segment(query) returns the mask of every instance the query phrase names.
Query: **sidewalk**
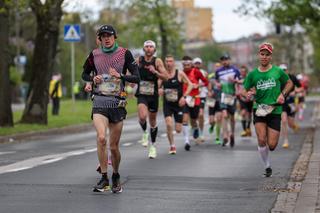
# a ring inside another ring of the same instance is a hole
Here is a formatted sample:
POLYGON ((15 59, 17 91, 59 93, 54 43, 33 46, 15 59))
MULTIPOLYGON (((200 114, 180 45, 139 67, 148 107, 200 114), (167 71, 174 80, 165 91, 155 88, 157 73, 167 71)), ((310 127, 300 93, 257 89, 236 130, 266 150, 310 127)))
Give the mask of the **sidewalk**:
POLYGON ((318 102, 313 113, 312 119, 311 123, 313 124, 310 130, 310 134, 306 138, 299 157, 295 164, 288 183, 286 189, 280 190, 276 201, 274 207, 271 211, 273 213, 320 213, 320 142, 320 129, 318 128, 320 125, 320 103, 318 102))

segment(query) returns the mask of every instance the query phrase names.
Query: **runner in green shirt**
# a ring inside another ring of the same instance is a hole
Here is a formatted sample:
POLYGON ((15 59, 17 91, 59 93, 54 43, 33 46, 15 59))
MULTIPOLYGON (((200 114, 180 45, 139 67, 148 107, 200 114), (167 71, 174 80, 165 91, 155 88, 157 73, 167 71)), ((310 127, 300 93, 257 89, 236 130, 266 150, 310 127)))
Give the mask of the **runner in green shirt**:
POLYGON ((255 99, 254 110, 254 123, 258 141, 258 150, 265 165, 265 177, 269 177, 272 175, 272 171, 267 150, 273 151, 277 146, 280 134, 282 106, 288 93, 292 89, 293 84, 286 73, 278 67, 271 64, 273 48, 271 44, 265 43, 259 46, 259 56, 260 66, 249 73, 244 82, 244 88, 243 95, 249 99, 255 99))

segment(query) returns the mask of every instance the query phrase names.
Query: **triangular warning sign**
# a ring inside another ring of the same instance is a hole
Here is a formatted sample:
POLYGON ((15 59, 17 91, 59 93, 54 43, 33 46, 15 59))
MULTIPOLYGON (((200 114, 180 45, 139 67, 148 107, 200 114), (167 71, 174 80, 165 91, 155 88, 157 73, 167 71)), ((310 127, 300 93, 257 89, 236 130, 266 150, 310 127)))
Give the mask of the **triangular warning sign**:
POLYGON ((80 36, 79 34, 73 25, 71 25, 66 33, 64 37, 65 40, 80 40, 80 36))

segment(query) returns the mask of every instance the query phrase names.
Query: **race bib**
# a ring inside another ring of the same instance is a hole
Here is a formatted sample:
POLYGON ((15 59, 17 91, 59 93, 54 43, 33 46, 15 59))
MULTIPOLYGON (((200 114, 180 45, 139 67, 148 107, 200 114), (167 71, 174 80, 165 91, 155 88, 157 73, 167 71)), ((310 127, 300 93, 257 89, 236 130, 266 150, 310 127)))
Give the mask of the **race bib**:
POLYGON ((274 110, 275 106, 263 104, 258 104, 258 106, 255 114, 257 115, 255 116, 264 117, 269 114, 274 110))
POLYGON ((154 82, 148 81, 140 81, 139 86, 140 86, 139 89, 139 93, 143 95, 154 95, 154 82))
POLYGON ((104 95, 113 95, 115 96, 119 95, 121 91, 120 86, 120 80, 114 77, 110 77, 112 78, 104 78, 104 81, 100 84, 98 88, 99 88, 99 92, 104 95))
POLYGON ((189 96, 187 96, 186 99, 186 104, 190 107, 194 107, 195 105, 195 97, 189 96))
POLYGON ((216 100, 217 99, 211 98, 207 98, 207 105, 212 108, 215 106, 216 100))
POLYGON ((228 94, 222 93, 221 98, 221 103, 228 105, 233 106, 235 102, 235 96, 228 94))
POLYGON ((176 89, 165 89, 164 94, 165 92, 165 99, 169 102, 177 102, 178 100, 178 90, 176 89))

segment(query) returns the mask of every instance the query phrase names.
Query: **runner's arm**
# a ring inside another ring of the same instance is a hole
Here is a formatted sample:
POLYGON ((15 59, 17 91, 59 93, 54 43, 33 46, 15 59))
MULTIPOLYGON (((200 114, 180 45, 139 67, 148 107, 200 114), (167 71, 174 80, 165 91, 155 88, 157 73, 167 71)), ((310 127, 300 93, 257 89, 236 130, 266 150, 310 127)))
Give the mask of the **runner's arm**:
POLYGON ((156 58, 156 63, 155 61, 156 69, 155 74, 161 79, 167 81, 168 79, 168 73, 164 66, 164 65, 161 59, 160 58, 156 58))
POLYGON ((192 90, 193 89, 193 85, 192 83, 184 72, 180 71, 179 70, 179 74, 181 77, 182 82, 187 84, 188 85, 186 90, 184 94, 182 95, 184 96, 188 96, 192 90))
MULTIPOLYGON (((128 70, 129 71, 131 75, 121 74, 121 79, 123 79, 125 81, 132 83, 139 83, 140 81, 140 77, 139 73, 138 66, 131 53, 128 49, 125 54, 125 61, 124 70, 128 70)), ((124 73, 126 73, 125 71, 124 73)))
POLYGON ((96 73, 96 70, 93 59, 93 53, 91 52, 87 58, 83 66, 82 79, 87 82, 93 82, 94 75, 92 75, 92 73, 96 73))

